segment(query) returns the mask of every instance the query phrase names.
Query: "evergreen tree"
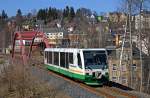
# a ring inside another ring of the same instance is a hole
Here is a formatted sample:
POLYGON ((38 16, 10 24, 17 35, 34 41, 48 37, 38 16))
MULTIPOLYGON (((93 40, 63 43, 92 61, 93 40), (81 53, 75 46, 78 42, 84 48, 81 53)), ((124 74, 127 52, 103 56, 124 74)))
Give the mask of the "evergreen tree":
POLYGON ((68 6, 67 5, 63 12, 63 17, 65 18, 69 18, 69 16, 70 10, 68 6))
POLYGON ((6 24, 6 20, 4 20, 8 18, 8 17, 4 10, 3 10, 1 15, 0 16, 0 28, 4 28, 5 24, 6 24))
POLYGON ((42 14, 42 9, 40 9, 37 14, 37 18, 41 20, 42 14))
POLYGON ((49 7, 47 10, 47 8, 45 9, 40 9, 37 14, 37 18, 41 20, 44 20, 46 22, 52 21, 53 20, 58 19, 59 16, 57 15, 60 15, 60 10, 57 10, 59 9, 49 7))
POLYGON ((65 8, 63 11, 63 17, 67 17, 66 10, 65 8))
POLYGON ((68 6, 66 6, 66 14, 68 18, 69 16, 70 10, 68 6))
POLYGON ((47 11, 48 13, 47 9, 41 9, 38 11, 37 18, 41 20, 46 20, 47 16, 47 11))
POLYGON ((21 9, 18 9, 17 11, 17 15, 15 16, 21 16, 22 18, 22 14, 21 9))
POLYGON ((2 10, 2 17, 1 15, 2 19, 7 19, 8 17, 4 10, 2 10))
POLYGON ((20 9, 17 10, 16 18, 16 22, 18 27, 21 28, 22 22, 23 22, 23 18, 22 13, 20 9))
POLYGON ((72 20, 75 16, 75 12, 73 7, 70 7, 70 17, 72 20))
POLYGON ((49 7, 47 15, 48 20, 51 21, 52 19, 52 9, 53 8, 49 7))

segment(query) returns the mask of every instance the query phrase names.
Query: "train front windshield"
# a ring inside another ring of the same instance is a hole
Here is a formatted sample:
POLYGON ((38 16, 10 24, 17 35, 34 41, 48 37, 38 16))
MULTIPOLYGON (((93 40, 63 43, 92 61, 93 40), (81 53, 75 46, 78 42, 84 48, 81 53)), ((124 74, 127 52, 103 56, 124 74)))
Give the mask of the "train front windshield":
POLYGON ((85 65, 85 69, 106 69, 107 67, 107 56, 105 51, 83 51, 85 65))

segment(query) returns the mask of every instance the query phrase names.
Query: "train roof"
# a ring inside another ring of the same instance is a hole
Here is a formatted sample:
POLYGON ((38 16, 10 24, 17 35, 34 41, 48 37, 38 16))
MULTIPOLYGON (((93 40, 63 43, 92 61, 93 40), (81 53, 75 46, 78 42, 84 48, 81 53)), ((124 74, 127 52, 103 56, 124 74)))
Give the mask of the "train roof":
POLYGON ((71 51, 70 52, 74 51, 78 51, 82 50, 86 51, 87 50, 104 50, 105 51, 107 49, 103 48, 45 48, 44 52, 45 51, 65 51, 63 52, 67 51, 71 51))

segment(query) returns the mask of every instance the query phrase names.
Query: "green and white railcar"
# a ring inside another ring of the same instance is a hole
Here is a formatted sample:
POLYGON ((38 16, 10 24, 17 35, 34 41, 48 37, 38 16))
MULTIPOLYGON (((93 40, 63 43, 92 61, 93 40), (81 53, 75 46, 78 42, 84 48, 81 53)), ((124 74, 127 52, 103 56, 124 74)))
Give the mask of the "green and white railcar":
POLYGON ((109 78, 108 70, 107 57, 107 53, 106 49, 102 48, 87 49, 69 48, 46 48, 44 51, 44 63, 48 69, 62 74, 69 77, 82 81, 87 84, 90 85, 101 85, 106 82, 108 82, 109 78))

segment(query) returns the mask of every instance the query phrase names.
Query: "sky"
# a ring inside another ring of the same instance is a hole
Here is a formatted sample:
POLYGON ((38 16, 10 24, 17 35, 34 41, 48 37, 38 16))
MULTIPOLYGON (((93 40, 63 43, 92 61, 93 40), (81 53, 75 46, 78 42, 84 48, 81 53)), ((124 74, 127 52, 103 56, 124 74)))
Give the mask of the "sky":
POLYGON ((15 16, 16 14, 17 9, 21 9, 21 10, 23 14, 27 14, 28 12, 32 12, 33 10, 37 10, 41 8, 47 8, 51 6, 51 7, 55 7, 61 9, 65 8, 68 4, 68 6, 73 6, 75 10, 81 7, 87 8, 93 10, 91 11, 96 11, 99 15, 102 12, 109 12, 116 11, 118 7, 119 1, 121 0, 0 0, 0 11, 5 10, 5 11, 8 15, 9 16, 15 16))

